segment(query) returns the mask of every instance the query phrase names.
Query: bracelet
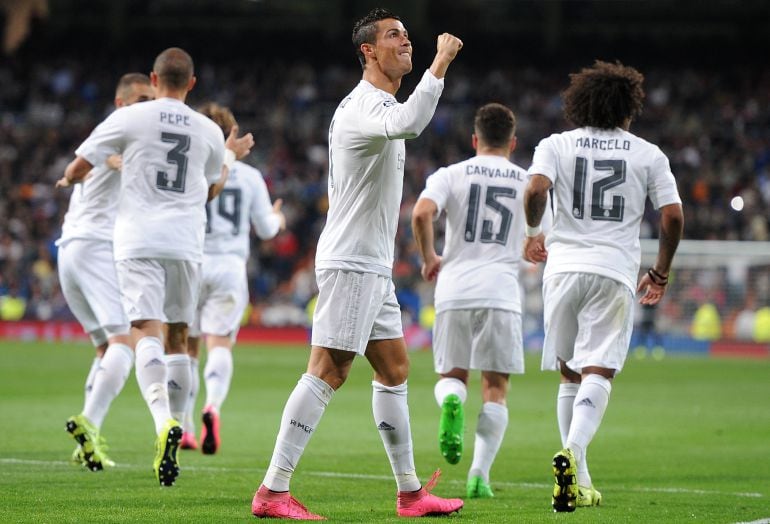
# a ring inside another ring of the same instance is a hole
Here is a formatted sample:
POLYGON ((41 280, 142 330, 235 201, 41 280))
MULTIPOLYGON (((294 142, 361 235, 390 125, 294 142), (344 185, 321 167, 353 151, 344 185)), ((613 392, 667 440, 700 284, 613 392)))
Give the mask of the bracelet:
POLYGON ((232 169, 232 166, 236 159, 236 155, 235 152, 230 149, 226 149, 225 151, 223 163, 228 169, 228 170, 232 169))
POLYGON ((525 233, 527 237, 535 237, 541 234, 542 230, 541 225, 536 226, 534 227, 530 227, 527 223, 525 226, 525 233))
POLYGON ((652 268, 652 267, 647 270, 648 275, 654 284, 663 287, 667 285, 668 281, 668 277, 661 274, 652 268))

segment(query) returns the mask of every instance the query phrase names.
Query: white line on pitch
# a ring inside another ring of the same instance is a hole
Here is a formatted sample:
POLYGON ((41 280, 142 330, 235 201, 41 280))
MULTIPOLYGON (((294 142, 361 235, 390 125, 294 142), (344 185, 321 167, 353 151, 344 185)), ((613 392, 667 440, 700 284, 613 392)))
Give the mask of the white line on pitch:
MULTIPOLYGON (((724 495, 753 498, 763 498, 764 494, 753 492, 725 492, 684 488, 670 488, 626 487, 620 486, 612 489, 623 491, 657 493, 674 493, 704 495, 724 495)), ((392 480, 392 476, 381 475, 319 471, 301 471, 303 475, 332 478, 371 480, 392 480)), ((49 461, 29 459, 9 458, 0 458, 0 464, 36 465, 45 466, 60 466, 73 467, 72 463, 67 461, 49 461)), ((201 466, 183 466, 183 471, 233 472, 237 471, 246 472, 265 472, 264 468, 244 468, 201 466)), ((499 481, 495 480, 494 485, 514 488, 537 489, 551 488, 551 484, 541 483, 513 482, 499 481)), ((121 463, 116 466, 116 469, 147 469, 147 465, 140 465, 121 463)), ((735 523, 738 524, 770 524, 770 518, 746 523, 735 523)), ((458 484, 466 483, 460 480, 448 480, 447 483, 458 484)))

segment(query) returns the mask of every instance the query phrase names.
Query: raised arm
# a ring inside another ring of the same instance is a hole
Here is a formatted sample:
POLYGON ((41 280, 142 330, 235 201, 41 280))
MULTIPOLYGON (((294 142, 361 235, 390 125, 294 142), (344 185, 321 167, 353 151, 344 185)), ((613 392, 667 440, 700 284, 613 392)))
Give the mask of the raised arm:
POLYGON ((449 65, 457 55, 463 44, 460 39, 447 33, 438 36, 437 52, 429 71, 425 73, 413 92, 404 104, 395 104, 386 108, 385 119, 385 126, 386 134, 389 139, 409 139, 417 137, 429 123, 433 116, 440 96, 443 89, 443 79, 449 65))
POLYGON ((254 142, 252 134, 248 133, 239 138, 238 136, 239 128, 237 124, 232 127, 229 135, 225 143, 225 156, 223 165, 222 165, 220 178, 213 184, 209 185, 208 202, 220 194, 226 183, 230 169, 235 160, 243 158, 249 154, 254 142))

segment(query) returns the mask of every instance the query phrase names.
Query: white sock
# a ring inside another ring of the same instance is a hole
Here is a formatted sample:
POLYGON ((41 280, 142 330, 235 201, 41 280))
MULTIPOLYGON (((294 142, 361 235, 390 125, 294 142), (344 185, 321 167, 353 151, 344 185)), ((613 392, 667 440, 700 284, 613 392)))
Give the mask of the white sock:
MULTIPOLYGON (((573 415, 573 407, 575 398, 580 387, 579 383, 560 383, 557 399, 557 417, 561 439, 562 447, 566 447, 567 439, 573 415)), ((586 486, 591 486, 591 479, 587 464, 587 453, 583 453, 582 458, 578 460, 578 477, 586 483, 580 484, 586 486)))
POLYGON ((101 361, 101 357, 95 357, 93 361, 88 374, 85 381, 84 388, 84 405, 87 401, 89 396, 92 390, 94 378, 98 370, 101 361))
POLYGON ((436 382, 434 389, 434 396, 440 408, 444 400, 449 394, 455 394, 460 398, 460 402, 464 404, 467 398, 467 386, 460 380, 455 378, 443 377, 436 382))
POLYGON ((566 447, 567 438, 572 420, 574 400, 580 387, 579 383, 560 383, 557 396, 557 404, 556 408, 557 414, 557 418, 561 439, 561 443, 562 447, 566 447))
POLYGON ((206 391, 206 406, 213 406, 218 413, 229 391, 233 370, 233 362, 231 350, 225 347, 214 347, 208 351, 207 359, 204 371, 204 376, 206 391))
POLYGON ((262 482, 269 490, 281 492, 288 491, 291 477, 302 454, 334 393, 333 388, 319 378, 306 373, 302 375, 288 399, 284 409, 276 442, 270 465, 262 482))
POLYGON ((102 359, 97 372, 94 377, 91 391, 86 400, 83 413, 94 425, 97 429, 101 428, 104 419, 111 403, 121 391, 124 386, 132 367, 134 358, 133 351, 127 346, 123 344, 111 344, 107 349, 102 359))
MULTIPOLYGON (((573 408, 573 416, 566 444, 574 453, 578 466, 585 460, 587 448, 597 431, 607 407, 612 384, 608 379, 596 374, 590 374, 582 380, 573 408)), ((590 486, 590 479, 582 479, 580 468, 577 469, 578 485, 590 486)))
POLYGON ((508 410, 506 406, 495 402, 485 402, 479 414, 475 435, 473 460, 469 472, 469 477, 476 476, 481 476, 485 482, 489 482, 489 472, 501 445, 508 423, 508 410))
POLYGON ((172 418, 181 423, 184 419, 190 395, 191 382, 190 359, 188 354, 185 353, 181 354, 173 354, 165 355, 168 376, 167 381, 169 400, 169 407, 172 418))
POLYGON ((157 434, 159 434, 166 422, 171 418, 167 386, 167 368, 164 358, 164 348, 159 338, 146 336, 140 339, 136 345, 135 356, 135 372, 140 391, 148 406, 153 418, 157 434))
POLYGON ((198 359, 194 357, 190 357, 190 371, 191 379, 190 396, 188 400, 187 407, 183 423, 183 430, 192 434, 195 434, 195 419, 194 414, 200 382, 199 369, 199 363, 198 359))
POLYGON ((398 487, 398 491, 415 491, 421 489, 421 484, 415 470, 407 396, 407 382, 392 388, 372 380, 373 391, 372 406, 375 422, 378 429, 391 465, 398 487))

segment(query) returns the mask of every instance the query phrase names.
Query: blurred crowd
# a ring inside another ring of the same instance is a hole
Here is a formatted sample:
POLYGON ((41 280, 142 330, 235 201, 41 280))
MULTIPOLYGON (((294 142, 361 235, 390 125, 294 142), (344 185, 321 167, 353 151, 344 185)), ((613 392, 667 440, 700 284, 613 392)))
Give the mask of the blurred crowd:
MULTIPOLYGON (((247 319, 256 325, 300 325, 307 322, 306 306, 316 291, 313 270, 314 249, 326 215, 327 127, 337 104, 360 79, 360 71, 351 58, 345 65, 294 63, 196 63, 198 83, 187 101, 194 106, 211 99, 231 107, 243 130, 254 133, 256 146, 246 161, 261 170, 273 198, 284 198, 288 229, 265 243, 254 240, 249 275, 252 302, 247 319)), ((69 190, 53 190, 78 145, 111 110, 115 84, 122 73, 149 69, 145 62, 95 62, 53 59, 32 64, 10 61, 0 64, 0 299, 3 318, 72 319, 58 287, 55 240, 59 237, 62 220, 68 204, 69 190)), ((686 239, 770 241, 770 71, 766 69, 693 70, 643 69, 647 95, 643 116, 631 126, 633 132, 660 146, 670 159, 684 204, 686 239)), ((561 114, 560 92, 566 85, 568 71, 535 67, 473 69, 470 64, 457 64, 448 75, 444 92, 432 122, 420 138, 408 142, 404 190, 393 277, 407 318, 417 320, 422 306, 431 302, 432 288, 420 281, 418 256, 409 225, 411 209, 428 176, 438 168, 473 155, 470 139, 474 111, 483 103, 496 100, 512 107, 517 117, 519 142, 512 160, 527 169, 539 139, 568 127, 561 114)), ((643 222, 642 237, 657 236, 656 213, 650 209, 643 222)), ((422 74, 416 70, 402 87, 398 97, 403 101, 422 74)), ((527 308, 536 314, 539 306, 539 289, 532 291, 527 308)), ((524 286, 536 288, 536 279, 526 277, 524 286)))

